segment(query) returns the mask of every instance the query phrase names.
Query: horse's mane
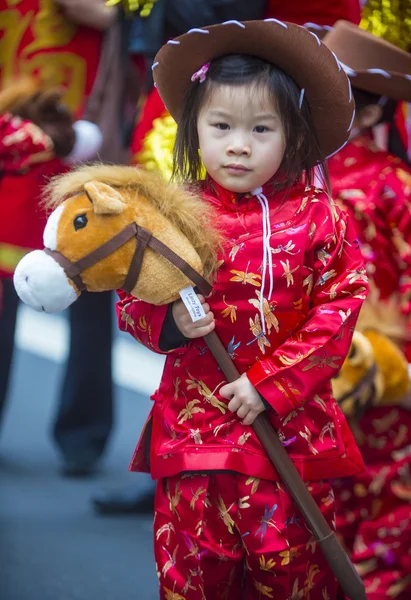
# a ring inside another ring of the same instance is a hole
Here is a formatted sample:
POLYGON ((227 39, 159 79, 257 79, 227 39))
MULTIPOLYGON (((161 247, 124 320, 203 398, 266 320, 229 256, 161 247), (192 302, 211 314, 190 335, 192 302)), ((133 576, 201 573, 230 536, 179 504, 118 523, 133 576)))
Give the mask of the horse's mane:
MULTIPOLYGON (((204 201, 200 196, 192 193, 184 187, 165 183, 163 179, 156 174, 136 167, 100 164, 82 166, 67 173, 52 178, 45 188, 43 195, 45 207, 52 210, 68 198, 84 191, 84 185, 92 180, 107 184, 121 192, 122 190, 129 192, 135 191, 143 196, 169 221, 187 237, 199 255, 204 268, 204 277, 212 279, 217 267, 217 252, 221 242, 221 234, 211 226, 216 220, 211 206, 204 201)), ((125 201, 132 201, 132 195, 126 194, 125 201)))
POLYGON ((376 287, 372 280, 369 281, 369 293, 367 298, 363 305, 357 322, 356 329, 360 331, 373 330, 381 334, 386 336, 396 343, 402 344, 409 340, 409 336, 404 315, 402 315, 399 304, 399 298, 394 295, 390 298, 385 300, 381 300, 379 291, 376 287))
POLYGON ((25 77, 17 80, 8 81, 0 93, 0 114, 7 112, 12 112, 20 107, 20 105, 28 100, 37 92, 41 91, 39 84, 29 78, 25 77))

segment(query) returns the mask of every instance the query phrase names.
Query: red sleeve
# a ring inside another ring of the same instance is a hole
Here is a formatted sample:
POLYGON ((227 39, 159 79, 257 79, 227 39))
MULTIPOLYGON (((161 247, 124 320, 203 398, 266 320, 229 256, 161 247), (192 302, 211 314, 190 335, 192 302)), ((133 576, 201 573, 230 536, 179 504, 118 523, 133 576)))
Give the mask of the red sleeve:
POLYGON ((9 113, 0 115, 0 170, 7 173, 16 173, 26 169, 33 164, 50 160, 53 156, 53 143, 50 137, 37 126, 30 121, 24 120, 9 113))
POLYGON ((278 414, 282 418, 314 397, 339 370, 349 350, 356 321, 368 288, 362 256, 355 243, 356 233, 347 216, 337 211, 334 219, 314 219, 314 223, 319 223, 306 259, 313 272, 312 287, 310 292, 311 308, 304 326, 296 332, 269 357, 255 363, 246 374, 250 381, 278 414))
MULTIPOLYGON (((398 167, 392 166, 387 171, 381 194, 381 200, 383 204, 383 212, 386 216, 387 228, 391 233, 392 247, 400 273, 399 292, 401 309, 408 322, 408 330, 411 337, 411 170, 405 164, 398 167)), ((411 358, 411 346, 407 351, 407 355, 411 358)))
POLYGON ((169 305, 156 306, 145 302, 134 297, 122 291, 118 291, 119 299, 116 306, 119 329, 132 335, 137 341, 156 353, 167 355, 171 353, 185 352, 185 348, 178 348, 168 351, 161 350, 159 346, 159 342, 164 322, 166 318, 169 305))

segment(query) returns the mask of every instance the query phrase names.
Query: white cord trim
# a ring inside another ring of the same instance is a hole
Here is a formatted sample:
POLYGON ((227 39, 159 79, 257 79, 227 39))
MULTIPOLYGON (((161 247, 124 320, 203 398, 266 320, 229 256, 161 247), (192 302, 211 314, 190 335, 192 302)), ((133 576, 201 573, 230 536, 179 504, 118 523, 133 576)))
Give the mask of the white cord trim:
POLYGON ((226 25, 233 24, 239 26, 241 28, 245 29, 246 25, 236 20, 229 20, 224 22, 221 24, 226 25))
POLYGON ((268 18, 263 20, 265 21, 263 22, 273 22, 281 26, 286 29, 288 29, 288 26, 283 22, 274 18, 268 18))
POLYGON ((265 297, 264 293, 265 289, 267 268, 268 267, 270 285, 267 300, 269 301, 272 295, 274 286, 273 273, 273 268, 272 255, 270 243, 271 233, 271 227, 268 201, 266 197, 263 193, 262 187, 252 190, 251 194, 257 198, 260 204, 262 211, 263 239, 263 250, 262 273, 260 297, 260 315, 262 332, 266 335, 266 329, 264 311, 264 301, 265 297))

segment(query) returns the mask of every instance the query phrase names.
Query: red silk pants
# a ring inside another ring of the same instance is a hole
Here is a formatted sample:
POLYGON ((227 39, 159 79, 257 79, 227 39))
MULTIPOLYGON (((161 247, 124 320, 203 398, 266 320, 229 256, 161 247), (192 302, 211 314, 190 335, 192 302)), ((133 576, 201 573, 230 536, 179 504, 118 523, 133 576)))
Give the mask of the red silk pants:
MULTIPOLYGON (((336 582, 316 542, 291 498, 279 483, 257 479, 239 474, 179 475, 157 481, 154 528, 156 566, 159 579, 161 600, 247 600, 276 599, 334 600, 336 596, 336 582)), ((330 525, 334 525, 334 497, 330 484, 321 482, 309 484, 310 491, 330 525)))

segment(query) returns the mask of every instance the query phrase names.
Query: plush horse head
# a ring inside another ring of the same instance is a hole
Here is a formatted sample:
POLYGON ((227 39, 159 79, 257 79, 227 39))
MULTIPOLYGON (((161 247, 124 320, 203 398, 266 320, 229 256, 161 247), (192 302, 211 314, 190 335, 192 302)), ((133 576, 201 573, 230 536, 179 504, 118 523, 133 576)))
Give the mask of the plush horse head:
POLYGON ((212 210, 203 200, 183 188, 165 184, 158 176, 133 167, 96 165, 82 167, 52 180, 45 191, 46 205, 53 211, 48 220, 44 234, 45 251, 36 250, 25 256, 17 267, 14 278, 16 290, 22 300, 37 311, 56 312, 67 308, 85 289, 96 292, 123 288, 139 299, 158 305, 170 303, 179 297, 179 291, 196 281, 196 274, 203 280, 212 278, 216 268, 216 255, 219 244, 219 235, 212 226, 214 222, 212 210), (175 260, 180 261, 176 267, 175 260))
POLYGON ((408 396, 410 389, 410 379, 408 371, 408 362, 400 347, 408 340, 406 322, 400 312, 398 298, 394 297, 388 300, 380 300, 378 290, 371 284, 369 296, 363 304, 353 337, 350 351, 339 372, 332 380, 333 394, 348 419, 360 419, 369 408, 380 406, 401 405, 408 396))

